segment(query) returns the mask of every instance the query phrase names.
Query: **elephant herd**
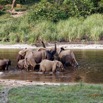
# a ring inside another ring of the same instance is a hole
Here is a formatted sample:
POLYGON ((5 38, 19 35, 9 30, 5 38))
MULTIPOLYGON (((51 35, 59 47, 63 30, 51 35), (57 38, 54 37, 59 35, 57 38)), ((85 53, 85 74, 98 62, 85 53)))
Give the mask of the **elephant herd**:
MULTIPOLYGON (((27 48, 23 49, 18 52, 17 61, 17 68, 19 69, 28 71, 31 70, 35 71, 36 66, 39 65, 39 71, 44 73, 46 72, 50 72, 51 70, 54 74, 57 71, 63 71, 66 67, 70 66, 77 67, 78 65, 78 63, 72 50, 67 50, 62 47, 58 48, 57 47, 56 43, 55 42, 55 46, 51 48, 46 48, 45 43, 44 45, 44 41, 43 43, 42 41, 43 47, 38 49, 39 50, 35 50, 27 48)), ((0 63, 0 67, 3 66, 5 66, 2 68, 5 69, 3 70, 8 69, 8 67, 11 63, 9 59, 8 62, 8 64, 4 63, 5 64, 1 63, 5 60, 1 60, 0 63)), ((6 63, 6 60, 5 61, 6 63)))

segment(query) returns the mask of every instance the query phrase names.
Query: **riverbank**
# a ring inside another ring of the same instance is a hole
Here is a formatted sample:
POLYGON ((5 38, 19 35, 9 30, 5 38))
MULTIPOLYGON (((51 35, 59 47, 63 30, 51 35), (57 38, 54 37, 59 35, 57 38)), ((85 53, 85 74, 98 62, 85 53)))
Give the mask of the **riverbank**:
MULTIPOLYGON (((57 43, 57 47, 59 48, 60 47, 64 47, 66 49, 103 49, 103 44, 76 44, 62 43, 57 43)), ((36 49, 42 47, 42 45, 39 46, 26 44, 0 44, 0 49, 20 49, 27 48, 36 49)), ((54 44, 52 43, 48 43, 46 47, 48 48, 53 47, 54 47, 54 44)))

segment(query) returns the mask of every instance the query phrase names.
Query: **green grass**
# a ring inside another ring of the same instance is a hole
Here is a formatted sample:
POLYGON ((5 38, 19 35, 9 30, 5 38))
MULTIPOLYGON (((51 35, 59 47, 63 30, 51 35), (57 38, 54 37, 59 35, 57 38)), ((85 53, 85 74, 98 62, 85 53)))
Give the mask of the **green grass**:
POLYGON ((85 40, 88 41, 98 41, 103 39, 103 15, 101 14, 95 14, 87 17, 86 19, 82 18, 73 18, 73 17, 66 20, 62 20, 57 23, 54 23, 50 21, 42 20, 38 21, 33 21, 33 18, 30 18, 33 16, 28 16, 31 14, 28 14, 22 17, 17 18, 13 18, 9 15, 11 14, 5 14, 1 16, 0 17, 0 41, 4 42, 17 43, 17 42, 24 43, 34 43, 41 39, 42 39, 45 41, 67 41, 72 42, 77 41, 81 42, 82 41, 84 37, 86 37, 85 40))
POLYGON ((9 103, 103 103, 103 86, 101 85, 89 85, 83 84, 79 83, 81 84, 70 86, 66 86, 62 85, 58 86, 46 86, 48 85, 41 86, 37 85, 39 86, 26 86, 22 87, 14 88, 9 91, 9 95, 8 100, 9 98, 9 103))

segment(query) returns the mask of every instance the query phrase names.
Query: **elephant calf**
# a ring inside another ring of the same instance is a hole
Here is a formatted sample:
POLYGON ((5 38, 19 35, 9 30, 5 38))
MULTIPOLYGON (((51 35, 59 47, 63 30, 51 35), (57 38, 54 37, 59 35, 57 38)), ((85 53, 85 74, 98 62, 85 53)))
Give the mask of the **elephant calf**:
POLYGON ((0 70, 4 70, 2 71, 8 70, 8 68, 11 64, 11 60, 7 59, 0 59, 0 70))
POLYGON ((22 69, 26 68, 24 67, 25 61, 25 59, 21 59, 23 60, 19 60, 17 64, 17 68, 22 70, 22 69))
POLYGON ((53 73, 57 71, 55 70, 61 70, 59 71, 64 70, 63 64, 59 61, 57 60, 52 61, 45 59, 41 61, 43 62, 40 63, 40 71, 44 72, 43 73, 51 71, 53 72, 53 73))
POLYGON ((17 65, 17 69, 19 69, 23 70, 24 69, 28 71, 31 69, 32 71, 31 67, 32 68, 31 66, 27 64, 26 59, 22 59, 18 61, 17 65))

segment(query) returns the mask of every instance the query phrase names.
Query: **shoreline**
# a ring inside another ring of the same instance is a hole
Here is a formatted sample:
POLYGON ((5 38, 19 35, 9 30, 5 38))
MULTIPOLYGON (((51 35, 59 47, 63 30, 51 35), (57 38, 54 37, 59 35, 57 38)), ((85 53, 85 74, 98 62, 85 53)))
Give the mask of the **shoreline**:
POLYGON ((62 83, 56 82, 58 83, 52 82, 40 82, 34 81, 24 80, 20 80, 6 79, 0 79, 0 84, 7 87, 9 86, 14 87, 24 86, 35 85, 59 85, 57 86, 62 85, 75 85, 79 83, 73 82, 66 83, 62 83))
MULTIPOLYGON (((76 49, 79 50, 77 49, 83 50, 81 49, 86 50, 93 50, 91 49, 96 50, 103 50, 103 44, 76 44, 62 43, 57 43, 57 47, 59 48, 60 47, 64 47, 66 49, 76 49)), ((28 48, 35 49, 40 48, 43 46, 38 46, 38 47, 34 45, 24 44, 0 44, 0 49, 21 49, 28 48)), ((50 43, 46 46, 47 48, 54 47, 54 44, 53 43, 50 43)))

